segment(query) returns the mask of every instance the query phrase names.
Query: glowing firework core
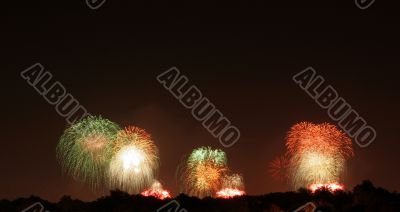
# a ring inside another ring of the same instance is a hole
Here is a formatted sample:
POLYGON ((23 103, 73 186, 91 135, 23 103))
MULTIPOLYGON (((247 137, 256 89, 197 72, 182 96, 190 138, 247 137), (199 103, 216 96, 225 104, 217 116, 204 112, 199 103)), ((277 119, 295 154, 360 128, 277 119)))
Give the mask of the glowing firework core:
POLYGON ((127 171, 132 170, 136 173, 139 173, 140 171, 140 166, 142 162, 144 159, 143 152, 137 149, 133 146, 128 146, 130 147, 123 148, 119 154, 120 159, 123 161, 123 168, 127 171))
POLYGON ((109 179, 110 187, 120 189, 132 193, 138 193, 143 189, 151 185, 154 180, 155 172, 158 166, 158 150, 148 133, 142 129, 130 126, 118 133, 114 146, 114 150, 115 154, 110 161, 109 174, 109 179))

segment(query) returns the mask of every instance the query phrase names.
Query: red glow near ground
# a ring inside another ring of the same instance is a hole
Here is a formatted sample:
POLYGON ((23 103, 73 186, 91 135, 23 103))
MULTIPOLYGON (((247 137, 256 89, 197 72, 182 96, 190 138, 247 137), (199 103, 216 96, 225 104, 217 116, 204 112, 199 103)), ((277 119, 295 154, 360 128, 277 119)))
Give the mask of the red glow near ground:
POLYGON ((168 191, 164 190, 156 190, 151 189, 147 190, 141 193, 141 195, 148 197, 151 196, 155 197, 162 200, 167 198, 171 198, 170 193, 168 191))
POLYGON ((222 198, 227 199, 232 198, 237 196, 241 196, 245 194, 245 192, 238 189, 226 188, 221 190, 216 193, 218 198, 222 198))
POLYGON ((344 185, 336 183, 329 183, 325 184, 319 183, 314 183, 316 184, 312 184, 307 188, 310 190, 314 193, 316 190, 321 189, 326 189, 330 191, 331 192, 339 191, 340 190, 344 190, 344 185))
POLYGON ((167 198, 171 198, 171 197, 170 193, 166 190, 163 189, 161 184, 159 182, 155 182, 150 189, 146 190, 140 194, 147 197, 152 196, 154 197, 162 200, 167 198))

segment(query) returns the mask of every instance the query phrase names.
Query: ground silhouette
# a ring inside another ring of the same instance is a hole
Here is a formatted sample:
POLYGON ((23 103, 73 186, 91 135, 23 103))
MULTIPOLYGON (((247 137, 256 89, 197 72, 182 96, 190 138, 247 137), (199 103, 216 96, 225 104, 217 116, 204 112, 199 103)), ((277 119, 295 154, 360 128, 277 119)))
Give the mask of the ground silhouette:
MULTIPOLYGON (((91 202, 85 202, 73 199, 68 196, 64 196, 56 203, 52 203, 35 196, 27 198, 19 198, 15 200, 0 200, 0 211, 9 212, 20 211, 43 212, 48 211, 53 212, 57 211, 64 212, 70 211, 77 212, 82 212, 86 211, 91 212, 110 212, 151 212, 149 211, 168 212, 235 212, 294 211, 307 203, 311 203, 317 207, 315 211, 327 212, 330 211, 384 211, 400 211, 400 194, 396 192, 390 192, 382 188, 377 188, 369 181, 363 181, 362 183, 354 187, 352 191, 341 191, 333 193, 323 189, 311 194, 307 189, 300 189, 296 192, 274 193, 258 196, 244 196, 232 199, 220 199, 208 198, 200 199, 182 194, 172 199, 160 200, 150 197, 144 197, 140 195, 130 195, 121 191, 111 191, 110 195, 103 197, 91 202)), ((305 207, 304 211, 311 211, 311 207, 305 207)))

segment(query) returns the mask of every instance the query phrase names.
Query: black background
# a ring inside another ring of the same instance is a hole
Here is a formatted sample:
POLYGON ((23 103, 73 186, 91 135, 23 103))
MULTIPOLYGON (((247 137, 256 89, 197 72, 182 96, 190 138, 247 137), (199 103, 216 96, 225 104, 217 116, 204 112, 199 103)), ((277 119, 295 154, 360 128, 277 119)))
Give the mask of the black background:
POLYGON ((161 163, 159 178, 168 189, 177 195, 178 189, 175 177, 176 168, 181 159, 194 148, 206 145, 226 151, 231 169, 244 175, 247 194, 261 194, 289 189, 284 183, 275 181, 268 172, 269 162, 284 152, 284 137, 290 127, 299 121, 332 122, 326 112, 292 81, 292 76, 310 65, 326 79, 377 132, 377 140, 367 148, 360 148, 354 143, 356 156, 349 161, 346 184, 350 188, 364 179, 370 179, 377 185, 392 190, 399 190, 399 102, 398 61, 399 15, 397 7, 378 0, 367 10, 360 10, 353 1, 316 1, 271 3, 258 1, 242 3, 211 3, 200 1, 196 3, 147 1, 135 3, 109 0, 98 10, 91 10, 83 0, 77 1, 41 1, 19 2, 2 6, 1 23, 2 81, 0 168, 0 198, 14 198, 34 194, 56 202, 64 194, 83 199, 94 199, 104 192, 95 192, 62 174, 55 157, 55 147, 66 125, 65 120, 20 76, 20 72, 38 61, 91 113, 104 116, 124 126, 131 124, 143 127, 151 133, 160 151, 161 163), (242 137, 232 148, 225 148, 203 128, 179 102, 157 82, 156 76, 174 65, 240 129, 242 137))

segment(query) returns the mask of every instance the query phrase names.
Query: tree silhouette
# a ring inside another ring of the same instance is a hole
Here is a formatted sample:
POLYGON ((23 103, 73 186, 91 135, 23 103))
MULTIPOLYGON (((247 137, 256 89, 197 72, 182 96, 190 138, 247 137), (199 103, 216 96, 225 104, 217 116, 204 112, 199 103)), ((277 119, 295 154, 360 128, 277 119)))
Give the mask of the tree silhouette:
POLYGON ((154 211, 162 212, 166 211, 171 212, 212 212, 216 211, 221 212, 237 212, 294 211, 307 203, 312 203, 318 212, 339 211, 400 211, 400 194, 395 192, 390 192, 382 188, 377 188, 369 181, 363 181, 362 183, 354 187, 353 191, 339 191, 332 193, 325 189, 317 190, 314 194, 306 189, 300 189, 296 192, 274 193, 258 196, 243 196, 231 199, 216 199, 208 197, 203 199, 192 197, 182 194, 173 199, 160 200, 153 197, 146 197, 139 195, 130 195, 125 192, 117 190, 111 191, 109 195, 100 198, 91 202, 84 202, 80 200, 73 199, 69 196, 63 196, 58 203, 51 203, 34 196, 27 198, 19 198, 13 201, 5 200, 0 200, 0 211, 11 212, 16 211, 20 212, 26 209, 29 211, 44 212, 49 211, 54 212, 58 211, 65 212, 71 211, 76 212, 100 212, 104 211, 123 212, 141 212, 154 211), (43 209, 38 209, 40 205, 43 209))

